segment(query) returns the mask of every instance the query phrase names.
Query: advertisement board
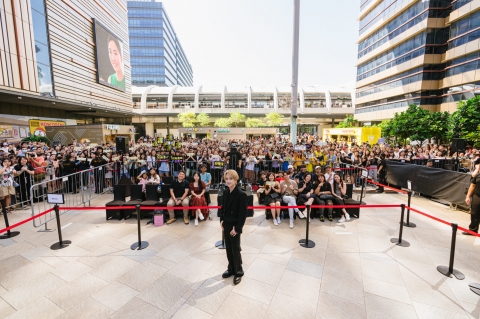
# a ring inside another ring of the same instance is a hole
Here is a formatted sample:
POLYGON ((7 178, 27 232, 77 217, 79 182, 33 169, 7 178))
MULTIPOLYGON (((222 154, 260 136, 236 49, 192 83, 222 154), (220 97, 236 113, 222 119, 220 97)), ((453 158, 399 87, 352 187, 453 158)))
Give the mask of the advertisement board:
POLYGON ((9 125, 0 125, 0 138, 13 138, 13 127, 9 125))
POLYGON ((46 127, 53 127, 64 126, 67 124, 63 121, 59 121, 41 120, 29 120, 30 134, 32 135, 45 137, 46 135, 46 127))
POLYGON ((109 86, 118 90, 124 91, 126 90, 125 81, 125 77, 123 43, 121 39, 101 24, 98 20, 94 19, 94 29, 95 51, 97 75, 97 82, 101 84, 109 86))

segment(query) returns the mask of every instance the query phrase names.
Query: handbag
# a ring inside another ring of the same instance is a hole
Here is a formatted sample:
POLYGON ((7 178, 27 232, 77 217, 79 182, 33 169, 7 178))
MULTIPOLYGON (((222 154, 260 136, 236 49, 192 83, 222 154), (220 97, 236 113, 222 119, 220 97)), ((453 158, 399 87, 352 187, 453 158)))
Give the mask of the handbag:
POLYGON ((279 194, 275 192, 274 192, 270 194, 271 198, 274 199, 279 198, 279 194))
POLYGON ((334 196, 333 195, 323 194, 319 196, 319 199, 322 200, 333 200, 334 198, 334 196))
POLYGON ((161 214, 154 214, 154 226, 163 226, 164 224, 164 215, 160 213, 161 214))

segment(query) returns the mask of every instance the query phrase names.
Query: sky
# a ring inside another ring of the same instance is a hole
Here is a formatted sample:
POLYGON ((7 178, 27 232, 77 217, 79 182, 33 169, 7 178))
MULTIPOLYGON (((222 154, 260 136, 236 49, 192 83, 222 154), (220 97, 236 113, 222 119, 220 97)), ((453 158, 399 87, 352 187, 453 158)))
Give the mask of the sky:
MULTIPOLYGON (((294 0, 163 0, 165 8, 194 72, 194 85, 228 86, 290 86, 292 78, 293 22, 294 0)), ((354 87, 356 55, 357 51, 359 0, 301 0, 300 35, 299 86, 314 86, 318 85, 354 87)))

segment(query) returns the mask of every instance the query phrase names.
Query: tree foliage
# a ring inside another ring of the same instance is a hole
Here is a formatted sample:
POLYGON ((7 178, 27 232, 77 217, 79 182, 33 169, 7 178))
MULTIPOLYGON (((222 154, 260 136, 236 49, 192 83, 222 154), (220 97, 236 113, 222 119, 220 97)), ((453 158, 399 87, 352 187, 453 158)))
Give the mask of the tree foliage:
POLYGON ((238 125, 238 124, 246 121, 246 117, 245 114, 240 113, 239 111, 235 111, 235 112, 230 113, 230 115, 229 119, 232 125, 233 124, 236 128, 238 125))
POLYGON ((248 118, 245 122, 245 126, 250 128, 253 127, 253 128, 257 127, 261 127, 265 126, 265 122, 261 119, 257 118, 248 118))
POLYGON ((219 118, 214 122, 214 126, 217 127, 224 128, 231 127, 232 125, 231 119, 229 118, 219 118))
POLYGON ((208 114, 206 113, 201 113, 196 116, 196 121, 200 127, 206 127, 210 125, 210 119, 208 114))
POLYGON ((450 137, 457 138, 463 138, 470 139, 466 136, 474 137, 477 132, 480 125, 480 96, 464 101, 459 101, 457 111, 452 114, 450 121, 450 131, 451 129, 450 137))
POLYGON ((181 122, 183 127, 188 128, 190 128, 195 127, 195 126, 197 122, 197 118, 194 111, 190 111, 188 112, 179 113, 177 116, 179 120, 179 122, 181 122))
POLYGON ((425 110, 421 107, 413 104, 408 107, 406 111, 400 113, 396 113, 392 120, 392 127, 393 135, 402 140, 405 140, 409 138, 412 140, 418 140, 422 141, 426 139, 431 137, 428 120, 430 116, 430 112, 427 110, 425 110))
POLYGON ((431 137, 436 137, 438 142, 447 140, 449 135, 450 127, 450 121, 451 115, 447 112, 434 112, 429 114, 428 123, 430 127, 430 133, 431 137))
POLYGON ((347 115, 345 119, 336 126, 336 128, 346 128, 357 127, 358 125, 358 120, 354 119, 353 115, 347 115))
POLYGON ((284 115, 278 113, 272 112, 271 112, 265 115, 265 121, 264 125, 271 126, 277 126, 283 124, 283 121, 284 115))

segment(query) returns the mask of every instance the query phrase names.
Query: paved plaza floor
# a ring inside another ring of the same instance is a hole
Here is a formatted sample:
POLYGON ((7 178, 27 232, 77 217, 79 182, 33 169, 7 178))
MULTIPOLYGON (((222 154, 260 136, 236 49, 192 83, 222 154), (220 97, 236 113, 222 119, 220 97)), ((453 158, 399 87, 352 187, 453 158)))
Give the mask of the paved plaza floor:
MULTIPOLYGON (((218 218, 201 222, 197 228, 191 223, 187 226, 180 220, 169 226, 155 227, 142 220, 142 237, 149 242, 148 249, 133 252, 129 246, 137 240, 136 219, 105 221, 105 211, 71 211, 62 216, 64 238, 74 242, 68 248, 56 251, 50 250, 50 245, 58 241, 57 232, 47 233, 38 232, 30 223, 20 227, 21 234, 13 239, 0 240, 0 318, 249 318, 329 318, 409 318, 480 318, 480 297, 470 291, 467 284, 480 281, 480 239, 458 235, 455 267, 467 276, 463 281, 441 275, 436 269, 436 265, 448 265, 451 230, 448 226, 413 213, 412 218, 418 228, 404 228, 404 238, 412 245, 406 249, 391 243, 390 238, 398 236, 400 209, 385 209, 367 208, 361 210, 361 218, 344 223, 312 221, 310 238, 317 244, 313 249, 305 249, 297 243, 305 234, 305 221, 296 220, 294 229, 289 229, 287 220, 276 226, 258 209, 255 216, 247 219, 242 238, 243 257, 245 276, 239 286, 234 286, 232 278, 222 280, 221 275, 227 268, 226 252, 213 246, 221 237, 218 218)), ((412 206, 432 215, 467 226, 470 216, 464 212, 449 210, 446 206, 421 198, 413 197, 412 206)), ((392 194, 368 194, 365 200, 368 204, 406 203, 406 195, 392 194)), ((29 211, 16 211, 11 215, 11 223, 30 217, 29 211)), ((112 199, 113 195, 105 195, 91 203, 98 206, 112 199)))

